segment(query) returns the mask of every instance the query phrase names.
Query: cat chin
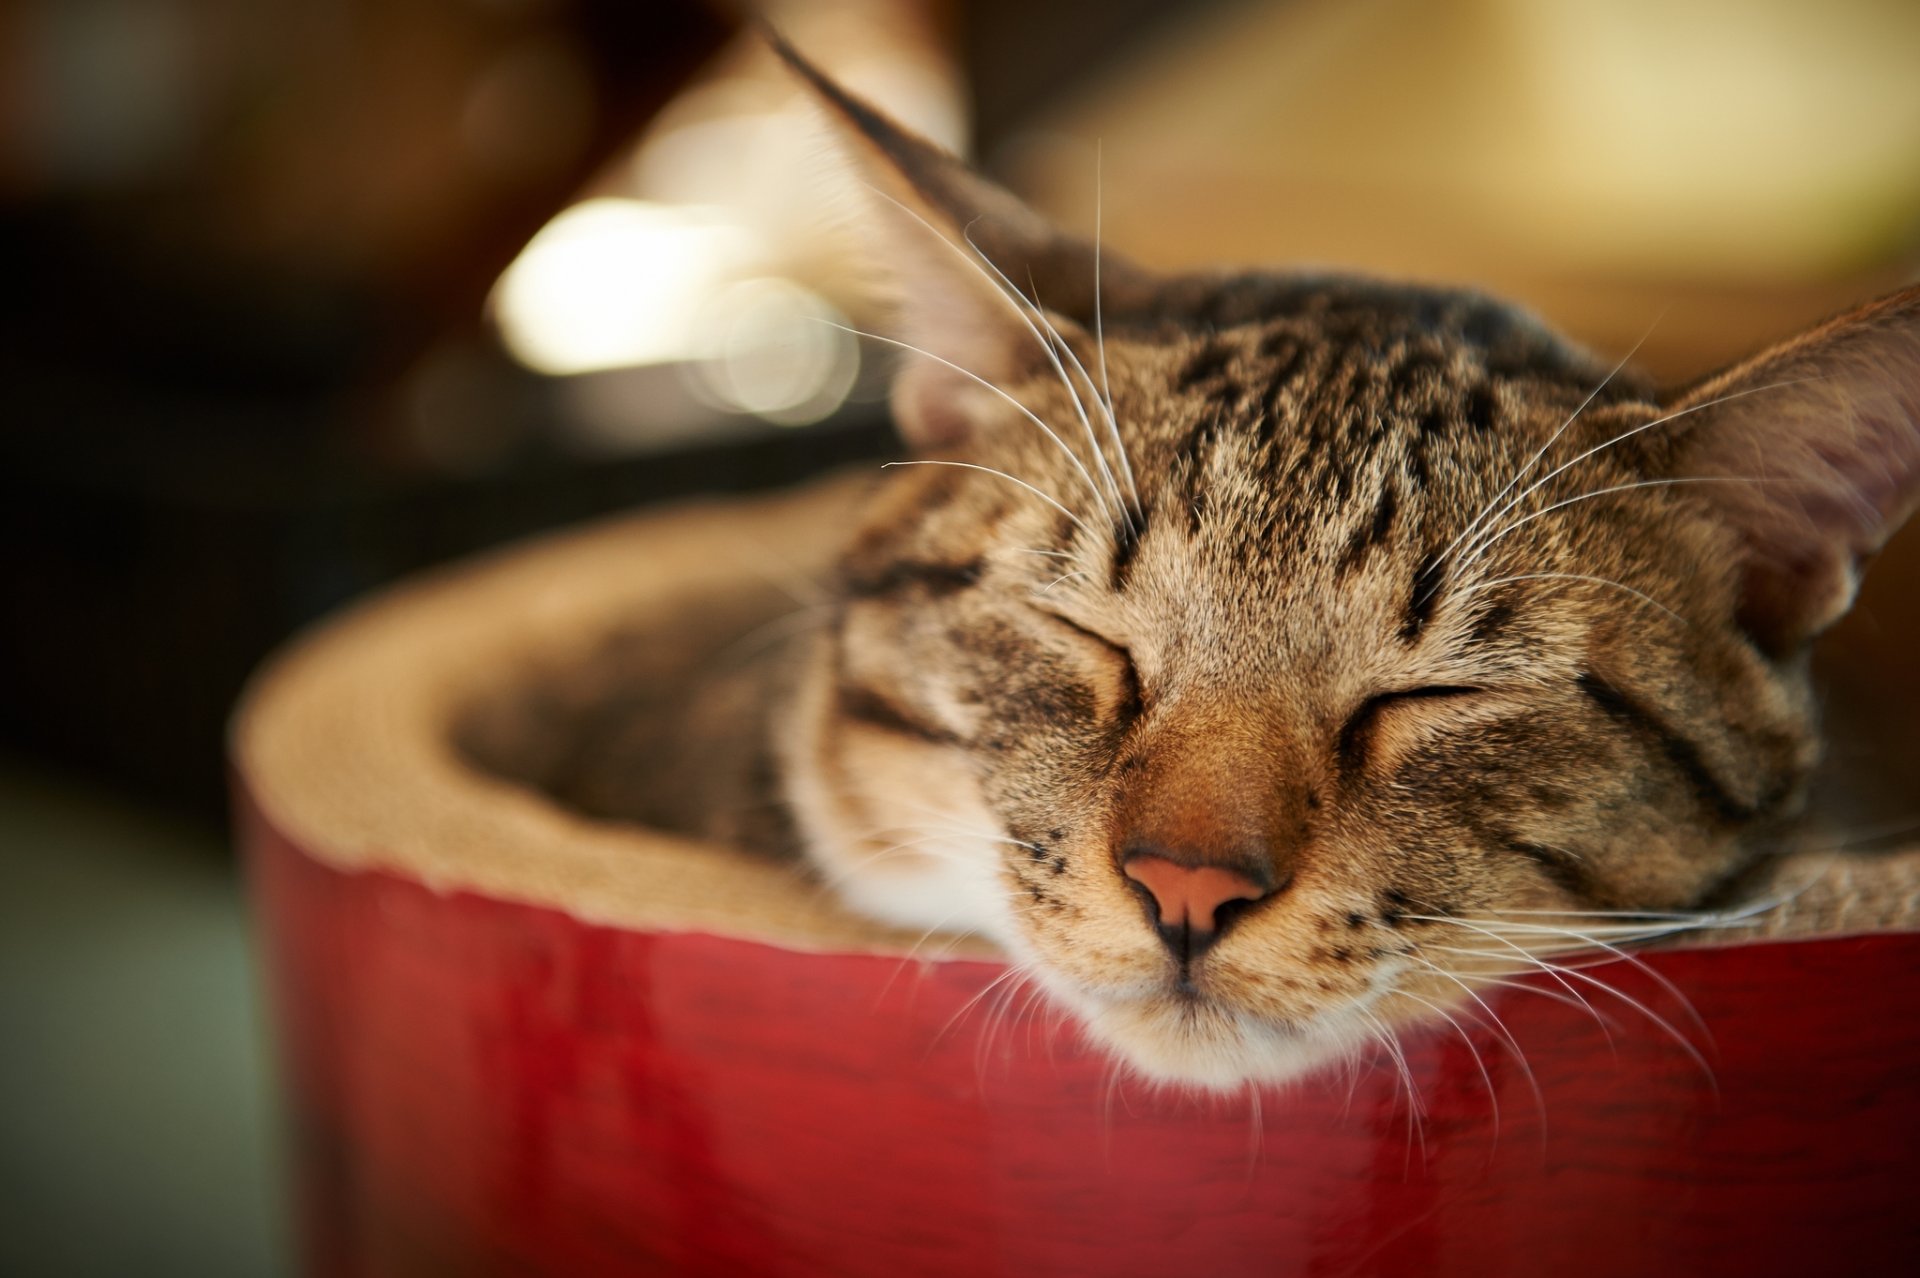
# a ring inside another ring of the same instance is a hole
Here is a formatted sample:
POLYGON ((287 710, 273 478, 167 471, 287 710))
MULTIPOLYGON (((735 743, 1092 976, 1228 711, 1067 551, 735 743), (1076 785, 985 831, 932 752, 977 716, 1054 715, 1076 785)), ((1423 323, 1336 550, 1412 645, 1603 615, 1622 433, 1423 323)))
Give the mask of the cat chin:
POLYGON ((1364 1030, 1343 1024, 1339 1016, 1321 1016, 1305 1027, 1291 1027, 1263 1021, 1219 1006, 1166 997, 1108 1002, 1070 994, 1066 999, 1096 1042, 1153 1083, 1225 1093, 1239 1090, 1248 1085, 1289 1083, 1352 1055, 1365 1041, 1364 1030))

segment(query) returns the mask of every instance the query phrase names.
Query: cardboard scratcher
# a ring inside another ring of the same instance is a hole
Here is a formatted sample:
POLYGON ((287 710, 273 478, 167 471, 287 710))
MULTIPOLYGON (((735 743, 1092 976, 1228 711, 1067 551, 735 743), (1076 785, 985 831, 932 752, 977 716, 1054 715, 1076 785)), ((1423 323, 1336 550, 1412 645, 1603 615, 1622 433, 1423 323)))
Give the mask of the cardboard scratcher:
MULTIPOLYGON (((407 586, 348 614, 283 655, 257 682, 235 724, 236 789, 293 1110, 307 1265, 314 1274, 1156 1274, 1180 1273, 1753 1274, 1848 1268, 1920 1273, 1914 1190, 1920 1182, 1920 854, 1795 857, 1764 890, 1786 899, 1739 931, 1483 996, 1487 1004, 1344 1071, 1252 1097, 1201 1099, 1159 1093, 1119 1076, 975 943, 924 942, 859 921, 795 867, 579 813, 475 757, 470 725, 507 691, 563 675, 617 636, 670 648, 687 621, 827 562, 850 500, 843 484, 788 497, 639 517, 551 539, 407 586)), ((505 731, 567 732, 533 712, 505 731)))

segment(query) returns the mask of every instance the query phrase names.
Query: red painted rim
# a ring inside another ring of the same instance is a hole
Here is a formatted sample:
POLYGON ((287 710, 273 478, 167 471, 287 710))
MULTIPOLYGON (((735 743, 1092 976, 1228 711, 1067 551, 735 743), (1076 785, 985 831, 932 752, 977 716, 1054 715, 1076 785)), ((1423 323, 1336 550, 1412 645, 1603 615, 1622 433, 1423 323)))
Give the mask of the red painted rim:
POLYGON ((487 1273, 898 1274, 1721 1274, 1920 1269, 1914 1149, 1920 1146, 1920 933, 1672 951, 1590 973, 1682 1030, 1712 1069, 1624 1001, 1584 987, 1607 1026, 1548 984, 1488 996, 1531 1068, 1530 1081, 1502 1034, 1474 1020, 1409 1041, 1405 1059, 1425 1113, 1410 1123, 1400 1071, 1388 1061, 1238 1102, 1170 1098, 1121 1081, 1074 1034, 992 1016, 994 964, 798 953, 744 940, 599 927, 550 909, 429 888, 395 873, 334 870, 259 809, 241 779, 239 807, 295 1121, 310 1271, 319 1274, 487 1273))

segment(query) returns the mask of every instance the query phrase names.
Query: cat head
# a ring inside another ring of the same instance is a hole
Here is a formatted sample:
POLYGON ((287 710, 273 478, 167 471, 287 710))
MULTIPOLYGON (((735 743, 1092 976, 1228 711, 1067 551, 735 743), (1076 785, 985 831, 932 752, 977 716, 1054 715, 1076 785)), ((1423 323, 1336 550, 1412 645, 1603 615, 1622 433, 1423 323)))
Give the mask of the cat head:
POLYGON ((1920 289, 1871 304, 1675 395, 1572 347, 1518 310, 1467 292, 1262 271, 1160 278, 1051 227, 1019 202, 795 61, 839 123, 873 193, 874 242, 900 287, 895 415, 918 460, 890 471, 841 563, 843 603, 785 743, 789 795, 814 856, 854 901, 889 920, 988 931, 1109 1045, 1151 1077, 1214 1086, 1287 1076, 1401 1021, 1423 1018, 1571 935, 1700 906, 1724 892, 1795 812, 1817 747, 1803 660, 1808 642, 1848 608, 1860 568, 1920 499, 1920 289))

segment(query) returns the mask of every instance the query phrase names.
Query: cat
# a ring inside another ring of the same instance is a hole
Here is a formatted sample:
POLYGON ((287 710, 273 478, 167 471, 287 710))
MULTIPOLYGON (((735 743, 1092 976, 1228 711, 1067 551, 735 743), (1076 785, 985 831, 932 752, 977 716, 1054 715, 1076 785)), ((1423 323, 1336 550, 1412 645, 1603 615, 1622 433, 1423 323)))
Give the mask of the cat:
POLYGON ((852 96, 776 40, 781 55, 820 100, 872 192, 873 244, 898 286, 894 417, 916 460, 891 467, 864 504, 841 559, 826 626, 682 702, 673 768, 655 768, 646 819, 771 848, 789 842, 851 906, 889 924, 987 935, 1114 1054, 1153 1080, 1216 1090, 1292 1078, 1401 1026, 1430 1021, 1555 942, 1654 935, 1728 899, 1799 812, 1819 744, 1806 666, 1809 643, 1848 609, 1862 566, 1920 501, 1920 287, 1873 302, 1673 394, 1576 348, 1518 309, 1467 291, 1265 269, 1159 277, 1050 226, 1013 196, 852 96))

